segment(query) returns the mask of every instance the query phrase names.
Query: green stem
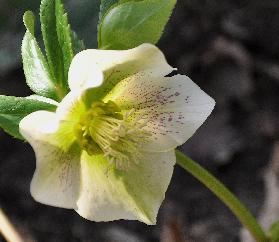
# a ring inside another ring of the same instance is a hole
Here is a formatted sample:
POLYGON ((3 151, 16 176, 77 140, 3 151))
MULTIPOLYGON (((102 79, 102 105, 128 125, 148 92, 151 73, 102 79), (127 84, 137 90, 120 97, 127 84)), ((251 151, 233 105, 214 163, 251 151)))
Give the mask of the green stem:
POLYGON ((269 240, 265 233, 254 217, 244 205, 219 181, 212 175, 198 164, 189 158, 179 151, 176 151, 177 163, 196 178, 215 194, 219 199, 225 203, 244 226, 246 227, 257 242, 268 242, 269 240))

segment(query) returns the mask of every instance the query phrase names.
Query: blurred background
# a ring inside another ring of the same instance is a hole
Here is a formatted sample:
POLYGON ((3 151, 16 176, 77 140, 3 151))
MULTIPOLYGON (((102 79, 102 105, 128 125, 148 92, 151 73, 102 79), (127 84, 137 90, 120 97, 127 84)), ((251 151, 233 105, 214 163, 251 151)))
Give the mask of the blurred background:
MULTIPOLYGON (((188 75, 216 100, 217 104, 215 110, 207 121, 198 131, 181 149, 213 173, 233 191, 250 209, 266 227, 279 218, 279 53, 279 0, 178 0, 177 6, 159 45, 172 65, 178 68, 179 72, 188 75)), ((29 186, 35 167, 34 153, 28 144, 13 139, 0 130, 0 205, 27 241, 50 242, 226 242, 250 241, 249 237, 241 230, 241 226, 228 209, 203 186, 179 167, 175 168, 174 176, 159 214, 157 226, 147 226, 141 223, 122 221, 107 223, 95 223, 84 220, 73 211, 50 207, 35 202, 30 195, 29 186)), ((0 0, 0 93, 5 95, 26 96, 31 93, 26 86, 21 64, 20 47, 24 32, 21 15, 28 9, 38 12, 40 0, 0 0)), ((99 4, 97 0, 71 0, 66 2, 72 27, 85 41, 88 48, 96 47, 96 28, 99 4)))

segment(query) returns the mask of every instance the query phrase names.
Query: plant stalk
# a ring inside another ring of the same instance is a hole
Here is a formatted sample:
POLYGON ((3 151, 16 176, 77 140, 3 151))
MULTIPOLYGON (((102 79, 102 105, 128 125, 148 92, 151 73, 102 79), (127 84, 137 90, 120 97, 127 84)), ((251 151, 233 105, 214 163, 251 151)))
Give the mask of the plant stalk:
POLYGON ((247 229, 251 234, 257 242, 268 242, 269 240, 267 236, 255 218, 245 206, 218 180, 211 174, 206 170, 194 161, 186 156, 182 153, 180 151, 176 151, 177 163, 183 168, 191 174, 202 183, 218 197, 234 214, 239 220, 247 229))

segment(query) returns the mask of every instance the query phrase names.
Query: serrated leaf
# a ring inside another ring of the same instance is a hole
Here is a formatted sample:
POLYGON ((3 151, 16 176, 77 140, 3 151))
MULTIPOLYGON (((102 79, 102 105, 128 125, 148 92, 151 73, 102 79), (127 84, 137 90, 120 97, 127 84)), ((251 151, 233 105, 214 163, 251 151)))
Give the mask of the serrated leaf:
MULTIPOLYGON (((40 7, 40 13, 41 29, 43 37, 45 48, 47 58, 49 66, 50 74, 51 72, 53 82, 60 88, 67 84, 64 83, 65 78, 64 78, 63 55, 60 46, 57 34, 56 25, 55 4, 55 0, 42 0, 40 7)), ((60 90, 61 94, 65 90, 60 90)))
MULTIPOLYGON (((26 116, 31 113, 36 111, 41 110, 55 111, 56 107, 55 105, 41 101, 36 100, 28 98, 17 97, 0 95, 0 128, 14 137, 19 139, 23 139, 19 132, 19 128, 18 126, 20 121, 26 116)), ((44 100, 43 96, 41 100, 44 100)))
POLYGON ((44 56, 34 36, 34 31, 35 19, 33 14, 31 11, 27 11, 24 15, 23 19, 26 28, 26 32, 22 42, 22 51, 23 67, 26 78, 26 82, 32 91, 39 95, 52 98, 57 99, 55 87, 51 80, 51 76, 49 72, 48 65, 44 56))
POLYGON ((80 52, 86 48, 85 45, 84 41, 78 38, 77 34, 73 31, 72 32, 72 36, 73 46, 73 50, 74 54, 76 54, 80 52))
POLYGON ((149 43, 156 44, 160 38, 176 3, 176 0, 144 0, 140 1, 126 1, 112 6, 101 20, 99 27, 98 40, 99 48, 104 49, 128 49, 133 48, 143 43, 149 43))
POLYGON ((68 18, 63 5, 60 0, 56 0, 55 3, 56 23, 56 27, 59 44, 61 48, 62 51, 64 72, 64 81, 66 86, 68 84, 67 79, 68 81, 68 73, 71 62, 74 56, 73 48, 72 43, 72 35, 70 26, 68 20, 68 18))
POLYGON ((105 15, 106 13, 109 9, 111 7, 115 4, 119 3, 119 0, 101 0, 100 11, 99 19, 101 20, 105 15))
POLYGON ((45 48, 49 66, 52 75, 55 83, 57 84, 57 88, 59 92, 59 96, 63 98, 69 91, 68 82, 68 71, 72 60, 74 56, 79 49, 84 48, 83 42, 79 40, 74 33, 73 33, 69 24, 68 17, 61 0, 42 0, 40 8, 41 29, 42 31, 45 48))
POLYGON ((100 14, 99 19, 101 20, 105 15, 110 8, 117 5, 117 4, 121 4, 126 2, 137 1, 142 1, 140 0, 101 0, 100 10, 100 14))
POLYGON ((8 96, 0 95, 0 114, 20 114, 25 115, 33 112, 39 110, 46 110, 53 111, 56 109, 56 105, 45 102, 32 99, 28 97, 20 97, 8 96))

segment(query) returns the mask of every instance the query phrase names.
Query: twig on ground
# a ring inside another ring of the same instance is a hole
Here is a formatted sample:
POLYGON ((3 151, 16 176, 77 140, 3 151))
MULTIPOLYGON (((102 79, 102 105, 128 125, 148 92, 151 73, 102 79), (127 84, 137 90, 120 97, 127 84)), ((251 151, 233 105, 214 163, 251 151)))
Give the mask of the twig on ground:
POLYGON ((24 241, 11 222, 5 214, 1 208, 0 209, 0 234, 9 242, 24 242, 24 241))

